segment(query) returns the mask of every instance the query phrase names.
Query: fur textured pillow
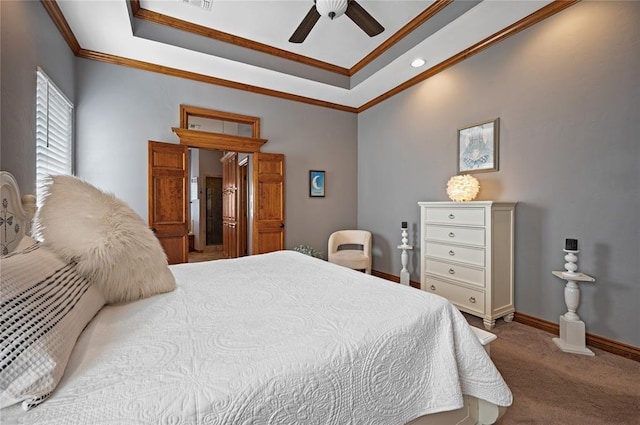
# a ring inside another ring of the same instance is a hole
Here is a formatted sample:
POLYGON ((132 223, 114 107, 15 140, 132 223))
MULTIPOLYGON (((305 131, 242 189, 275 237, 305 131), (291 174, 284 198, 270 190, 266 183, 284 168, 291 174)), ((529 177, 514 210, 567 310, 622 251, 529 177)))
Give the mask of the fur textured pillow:
POLYGON ((158 240, 142 219, 127 205, 112 194, 106 193, 78 178, 66 175, 50 176, 43 202, 35 217, 36 233, 43 243, 68 261, 76 261, 78 273, 86 277, 103 293, 107 303, 127 302, 174 290, 176 281, 168 266, 166 255, 158 240))

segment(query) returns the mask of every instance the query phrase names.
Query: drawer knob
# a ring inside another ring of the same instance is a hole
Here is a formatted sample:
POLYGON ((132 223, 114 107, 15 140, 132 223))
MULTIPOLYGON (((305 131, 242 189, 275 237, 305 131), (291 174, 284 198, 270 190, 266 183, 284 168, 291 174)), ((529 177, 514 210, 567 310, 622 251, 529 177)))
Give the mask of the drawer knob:
POLYGON ((436 287, 433 285, 431 285, 430 288, 433 292, 434 291, 436 290, 436 287))
POLYGON ((448 273, 452 275, 455 274, 455 270, 451 268, 448 270, 448 273))
POLYGON ((475 304, 476 302, 476 301, 475 297, 470 297, 469 300, 470 302, 475 304))
POLYGON ((455 215, 453 214, 449 214, 448 217, 450 219, 455 219, 455 215))
POLYGON ((453 232, 449 232, 448 236, 451 238, 455 237, 455 234, 453 232))
POLYGON ((454 256, 455 254, 456 253, 452 250, 451 250, 447 253, 451 256, 454 256))

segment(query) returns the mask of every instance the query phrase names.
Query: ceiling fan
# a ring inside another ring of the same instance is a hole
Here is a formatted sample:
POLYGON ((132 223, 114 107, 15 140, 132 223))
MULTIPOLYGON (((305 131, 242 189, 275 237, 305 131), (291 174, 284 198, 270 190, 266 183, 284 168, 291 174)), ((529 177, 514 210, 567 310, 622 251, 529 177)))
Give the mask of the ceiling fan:
POLYGON ((354 0, 314 0, 314 4, 292 35, 288 42, 297 43, 302 43, 321 16, 327 16, 332 20, 344 14, 348 16, 352 21, 371 37, 379 34, 384 31, 384 27, 375 19, 359 4, 354 0))

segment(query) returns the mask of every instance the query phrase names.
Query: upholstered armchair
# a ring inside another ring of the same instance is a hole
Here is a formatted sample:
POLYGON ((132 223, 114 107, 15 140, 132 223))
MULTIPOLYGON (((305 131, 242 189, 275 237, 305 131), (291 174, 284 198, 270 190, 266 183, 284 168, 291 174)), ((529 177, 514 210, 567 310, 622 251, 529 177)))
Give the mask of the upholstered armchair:
POLYGON ((351 268, 357 270, 361 270, 368 274, 371 274, 371 232, 363 230, 342 230, 331 233, 328 243, 328 261, 332 263, 351 268))

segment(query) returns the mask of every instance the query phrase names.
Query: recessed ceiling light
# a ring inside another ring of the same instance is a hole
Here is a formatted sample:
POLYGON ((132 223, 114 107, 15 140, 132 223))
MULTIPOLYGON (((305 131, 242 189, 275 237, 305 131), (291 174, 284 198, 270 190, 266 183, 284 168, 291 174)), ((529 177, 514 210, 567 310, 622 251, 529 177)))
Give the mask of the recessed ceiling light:
POLYGON ((412 61, 411 64, 412 67, 417 68, 423 66, 426 62, 425 60, 421 58, 417 58, 412 61))

